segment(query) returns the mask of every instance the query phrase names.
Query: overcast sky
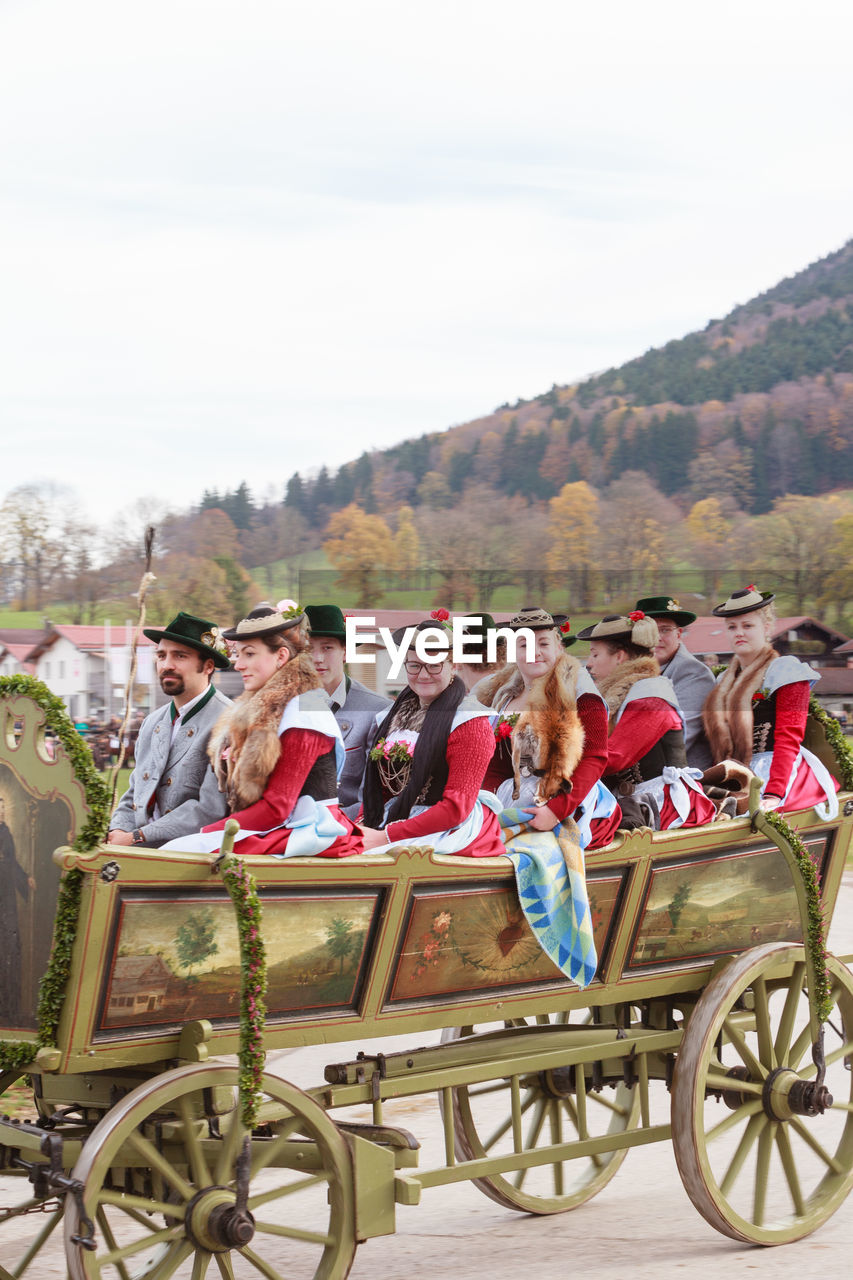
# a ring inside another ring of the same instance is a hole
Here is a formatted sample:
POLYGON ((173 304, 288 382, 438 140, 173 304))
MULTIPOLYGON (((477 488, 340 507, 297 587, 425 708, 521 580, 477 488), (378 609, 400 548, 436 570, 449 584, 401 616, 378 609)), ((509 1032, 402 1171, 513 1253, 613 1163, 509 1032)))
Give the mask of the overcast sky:
POLYGON ((255 496, 281 492, 292 471, 337 466, 367 449, 452 425, 631 357, 705 323, 843 244, 852 235, 853 7, 848 1, 680 0, 429 0, 232 0, 74 0, 0 0, 0 496, 22 482, 70 483, 93 519, 147 494, 186 508, 207 488, 249 483, 255 496))

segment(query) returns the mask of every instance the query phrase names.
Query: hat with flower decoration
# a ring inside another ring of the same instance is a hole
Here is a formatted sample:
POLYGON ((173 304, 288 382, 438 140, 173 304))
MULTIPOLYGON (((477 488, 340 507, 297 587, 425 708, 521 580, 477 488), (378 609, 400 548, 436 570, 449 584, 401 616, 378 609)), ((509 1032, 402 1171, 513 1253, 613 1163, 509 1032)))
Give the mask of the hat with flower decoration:
POLYGON ((775 599, 775 593, 761 592, 751 583, 747 588, 734 591, 724 603, 712 609, 712 615, 723 618, 737 616, 760 609, 769 604, 775 599))
POLYGON ((294 605, 291 611, 283 612, 266 602, 262 602, 248 613, 246 617, 222 633, 228 642, 238 641, 242 642, 296 627, 304 620, 304 613, 294 605))
POLYGON ((696 621, 696 614, 682 608, 677 600, 672 597, 664 596, 657 596, 639 599, 636 604, 635 610, 644 612, 647 616, 655 619, 660 618, 670 619, 679 627, 687 626, 696 621))
POLYGON ((570 615, 559 613, 552 614, 554 623, 559 633, 562 645, 566 649, 570 648, 577 640, 577 635, 571 631, 570 615))
POLYGON ((230 670, 231 666, 223 641, 224 634, 214 623, 180 611, 173 620, 163 629, 145 628, 144 635, 149 639, 157 643, 165 639, 191 648, 213 661, 216 667, 221 670, 230 670))
POLYGON ((525 606, 509 620, 506 625, 513 630, 518 630, 524 628, 534 631, 541 630, 556 629, 558 625, 553 615, 541 607, 525 606))
POLYGON ((640 610, 635 610, 627 615, 607 615, 599 622, 585 628, 578 633, 577 639, 588 641, 597 639, 628 642, 641 648, 652 650, 658 642, 659 637, 656 622, 640 610))

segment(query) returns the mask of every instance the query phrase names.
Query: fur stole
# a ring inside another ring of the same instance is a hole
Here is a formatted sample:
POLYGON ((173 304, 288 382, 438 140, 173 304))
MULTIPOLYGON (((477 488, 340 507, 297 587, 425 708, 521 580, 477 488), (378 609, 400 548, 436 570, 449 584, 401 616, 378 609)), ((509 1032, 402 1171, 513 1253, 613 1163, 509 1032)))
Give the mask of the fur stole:
POLYGON ((261 799, 270 775, 278 762, 281 749, 278 729, 285 706, 294 697, 322 686, 309 654, 303 653, 292 658, 272 675, 259 690, 244 693, 220 717, 211 734, 208 751, 221 790, 226 793, 229 811, 233 812, 247 807, 261 799))
POLYGON ((612 674, 597 681, 598 688, 607 705, 609 713, 609 728, 612 733, 618 712, 633 685, 640 680, 660 676, 660 667, 656 657, 649 655, 627 660, 619 665, 612 674))
MULTIPOLYGON (((565 653, 560 655, 551 672, 534 680, 530 688, 527 704, 521 712, 512 733, 512 757, 514 777, 514 797, 518 798, 522 766, 532 768, 540 778, 536 795, 537 803, 543 803, 564 792, 583 754, 584 732, 577 710, 577 681, 580 665, 577 659, 565 653)), ((493 705, 499 710, 523 691, 523 680, 517 667, 512 664, 475 685, 474 694, 485 705, 493 705)))
POLYGON ((748 766, 753 755, 753 723, 752 696, 762 685, 768 666, 779 654, 767 644, 750 664, 743 668, 738 656, 734 657, 722 677, 709 693, 703 708, 703 721, 714 761, 733 759, 748 766))

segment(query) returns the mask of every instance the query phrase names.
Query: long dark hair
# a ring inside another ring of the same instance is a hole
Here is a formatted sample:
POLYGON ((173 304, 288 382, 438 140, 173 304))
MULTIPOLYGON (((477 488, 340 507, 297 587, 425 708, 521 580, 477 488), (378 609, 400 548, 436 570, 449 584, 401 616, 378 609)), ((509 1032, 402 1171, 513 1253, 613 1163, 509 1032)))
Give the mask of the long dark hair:
MULTIPOLYGON (((448 771, 446 756, 446 746, 455 713, 467 692, 464 683, 455 675, 449 685, 428 707, 413 754, 411 771, 407 784, 391 805, 387 821, 399 821, 408 817, 412 807, 431 778, 436 792, 442 792, 447 781, 448 771)), ((377 829, 383 825, 383 799, 378 764, 367 758, 363 795, 364 824, 377 829)), ((395 713, 400 707, 417 700, 418 695, 407 686, 401 691, 374 735, 372 745, 387 736, 395 713)))

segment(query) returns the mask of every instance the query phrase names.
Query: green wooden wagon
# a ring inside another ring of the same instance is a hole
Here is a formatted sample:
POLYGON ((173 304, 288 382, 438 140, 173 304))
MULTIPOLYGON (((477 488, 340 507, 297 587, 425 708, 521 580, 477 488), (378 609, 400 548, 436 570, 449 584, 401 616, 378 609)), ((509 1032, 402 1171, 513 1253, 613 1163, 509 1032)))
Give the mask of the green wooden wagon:
POLYGON ((428 1188, 469 1180, 506 1208, 546 1215, 579 1207, 610 1181, 631 1147, 671 1139, 687 1194, 711 1225, 739 1241, 776 1245, 811 1233, 839 1207, 853 1184, 853 978, 841 960, 823 957, 802 867, 814 869, 826 925, 832 916, 853 834, 853 792, 842 791, 837 820, 797 814, 792 841, 759 815, 685 833, 634 833, 588 859, 587 874, 599 962, 596 978, 585 991, 568 981, 542 952, 523 919, 509 861, 438 856, 425 847, 330 861, 246 859, 262 904, 268 985, 265 1048, 330 1045, 324 1080, 306 1090, 266 1073, 259 1111, 247 1129, 238 1091, 242 976, 237 918, 217 858, 100 845, 84 853, 71 848, 86 819, 85 790, 64 750, 44 753, 42 709, 28 698, 1 702, 0 791, 18 862, 36 888, 17 891, 18 938, 0 938, 21 981, 0 1033, 3 1090, 24 1074, 32 1084, 33 1119, 0 1121, 0 1222, 7 1224, 0 1276, 42 1277, 39 1260, 62 1231, 71 1280, 346 1276, 359 1241, 393 1232, 399 1206, 416 1206, 428 1188), (436 1168, 420 1168, 417 1137, 388 1122, 385 1104, 435 1092, 440 1097, 445 1157, 436 1168), (56 945, 70 947, 70 975, 63 993, 46 989, 59 1020, 46 1030, 36 1018, 36 985, 50 951, 60 872, 77 887, 79 906, 63 888, 56 945), (335 1061, 335 1042, 406 1035, 411 1048, 335 1061), (652 1122, 652 1084, 671 1093, 671 1123, 652 1122), (339 1118, 357 1103, 361 1119, 339 1118))

